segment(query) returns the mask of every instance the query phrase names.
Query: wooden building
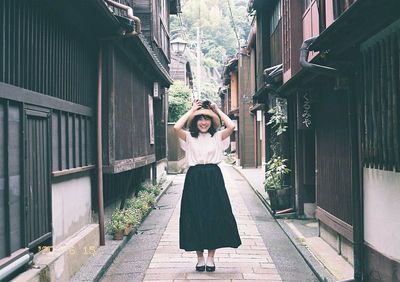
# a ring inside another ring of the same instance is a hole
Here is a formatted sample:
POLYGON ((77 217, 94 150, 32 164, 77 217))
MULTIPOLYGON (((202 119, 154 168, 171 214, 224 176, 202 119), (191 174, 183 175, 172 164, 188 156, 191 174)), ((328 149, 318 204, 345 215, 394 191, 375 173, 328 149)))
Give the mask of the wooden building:
POLYGON ((224 85, 224 91, 220 91, 221 102, 223 102, 221 106, 223 110, 233 121, 236 124, 234 133, 230 137, 230 151, 235 153, 237 159, 238 157, 238 148, 239 136, 238 134, 239 122, 238 85, 238 59, 235 57, 228 59, 226 64, 223 69, 221 77, 224 85))
MULTIPOLYGON (((296 189, 295 206, 298 216, 314 216, 318 219, 320 236, 354 265, 354 280, 359 281, 399 281, 400 241, 400 226, 396 216, 399 211, 400 188, 399 151, 399 84, 399 36, 400 32, 399 15, 400 5, 398 1, 346 0, 309 0, 297 1, 281 0, 263 1, 251 0, 248 8, 256 14, 247 47, 251 60, 251 81, 255 86, 249 88, 256 93, 253 97, 255 110, 265 104, 265 109, 273 107, 279 97, 287 100, 287 156, 292 173, 291 180, 296 189)), ((266 139, 268 140, 268 128, 266 128, 266 139)), ((268 159, 268 145, 265 153, 268 159)))
POLYGON ((181 56, 173 54, 171 55, 170 72, 171 77, 174 81, 177 80, 184 81, 186 86, 187 86, 191 89, 193 89, 193 77, 190 63, 187 59, 182 56, 181 56))
POLYGON ((399 270, 400 266, 400 225, 396 215, 400 210, 398 203, 400 199, 400 148, 399 107, 400 63, 399 59, 400 41, 400 3, 396 1, 359 1, 327 1, 318 13, 325 15, 321 20, 318 36, 309 47, 310 51, 319 52, 315 59, 322 65, 336 68, 339 74, 325 78, 327 84, 316 86, 327 95, 319 98, 322 106, 316 111, 316 155, 317 215, 332 229, 350 240, 354 249, 355 279, 367 281, 395 281, 400 280, 399 270), (332 170, 334 164, 336 175, 328 174, 330 178, 324 175, 327 169, 332 170), (347 223, 350 234, 339 224, 342 220, 347 223), (336 181, 340 175, 345 176, 343 184, 336 181), (324 128, 319 129, 320 121, 324 128), (365 26, 365 19, 370 23, 365 26), (340 187, 347 187, 344 192, 340 187), (338 197, 332 201, 333 196, 338 197))
MULTIPOLYGON (((168 173, 180 173, 184 169, 186 160, 185 157, 185 152, 180 146, 178 136, 177 136, 173 127, 176 124, 173 122, 169 122, 167 135, 168 141, 167 143, 168 147, 168 162, 167 169, 168 173)), ((191 97, 193 100, 193 77, 191 69, 190 62, 186 58, 179 54, 174 54, 174 52, 171 56, 170 72, 171 76, 174 81, 183 81, 187 87, 188 87, 192 90, 191 97)))
MULTIPOLYGON (((169 57, 169 14, 178 12, 179 0, 141 1, 124 0, 120 7, 111 1, 96 0, 84 1, 47 1, 5 0, 0 2, 0 130, 0 216, 5 219, 0 222, 0 268, 30 252, 35 252, 47 245, 56 248, 61 244, 68 244, 70 237, 90 226, 97 235, 91 243, 95 246, 99 244, 99 229, 93 220, 98 213, 98 191, 100 178, 98 171, 104 171, 104 197, 107 203, 123 201, 129 191, 134 191, 136 183, 150 176, 151 167, 155 178, 157 164, 161 164, 166 158, 166 125, 167 89, 172 82, 168 69, 169 57), (133 7, 136 17, 141 12, 142 20, 127 13, 126 6, 133 7), (99 101, 103 114, 100 120, 96 115, 99 111, 99 101), (96 148, 101 135, 103 142, 102 148, 96 148), (100 170, 96 165, 101 159, 103 165, 100 170), (144 35, 137 35, 141 25, 144 35), (96 136, 98 128, 102 134, 96 136)), ((75 256, 76 264, 83 263, 89 256, 75 256)), ((73 274, 63 270, 61 274, 66 280, 73 274)))

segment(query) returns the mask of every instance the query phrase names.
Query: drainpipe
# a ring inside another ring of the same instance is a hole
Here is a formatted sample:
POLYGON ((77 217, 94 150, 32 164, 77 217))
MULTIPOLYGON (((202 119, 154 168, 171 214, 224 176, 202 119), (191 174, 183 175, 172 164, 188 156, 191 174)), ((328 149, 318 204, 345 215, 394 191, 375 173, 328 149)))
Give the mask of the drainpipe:
POLYGON ((14 261, 0 270, 0 281, 1 281, 8 276, 18 269, 30 262, 33 258, 33 253, 28 253, 14 261))
MULTIPOLYGON (((122 36, 114 36, 116 37, 105 38, 101 39, 99 45, 98 70, 98 82, 97 105, 97 161, 98 171, 97 175, 98 191, 98 202, 99 216, 100 238, 100 245, 103 246, 105 245, 105 238, 104 215, 104 209, 103 188, 102 155, 102 107, 102 61, 103 45, 103 41, 116 39, 122 36)), ((124 38, 133 36, 141 34, 141 22, 139 18, 134 16, 132 8, 112 0, 106 0, 110 5, 126 10, 127 12, 127 16, 134 21, 136 26, 135 30, 130 33, 122 35, 123 39, 124 38)))
POLYGON ((102 118, 102 107, 101 109, 102 103, 102 54, 103 44, 101 40, 99 45, 98 70, 98 82, 97 105, 97 163, 98 171, 97 175, 98 189, 98 204, 99 214, 100 236, 100 245, 103 246, 105 245, 104 214, 103 185, 102 168, 102 128, 101 124, 102 118))
POLYGON ((132 8, 128 6, 112 0, 104 0, 107 2, 111 5, 122 9, 126 10, 128 18, 133 19, 131 20, 135 21, 136 26, 136 30, 135 30, 130 33, 124 35, 124 37, 128 37, 140 34, 141 32, 141 22, 139 18, 134 16, 133 14, 133 10, 132 8))
MULTIPOLYGON (((362 176, 361 155, 358 146, 360 142, 358 131, 356 104, 355 100, 354 93, 349 93, 347 102, 348 108, 348 117, 350 133, 350 145, 352 156, 351 166, 352 175, 351 179, 352 195, 353 232, 354 258, 354 278, 342 281, 342 282, 359 281, 363 281, 363 227, 363 200, 362 187, 360 174, 362 176)), ((312 72, 328 76, 338 76, 339 72, 337 69, 325 66, 315 64, 307 62, 309 50, 309 46, 314 42, 317 37, 313 37, 304 41, 301 47, 300 60, 300 65, 304 68, 312 72)))
POLYGON ((363 210, 363 196, 362 181, 363 169, 361 155, 361 149, 358 144, 361 144, 359 127, 360 129, 360 121, 358 117, 358 109, 356 101, 356 92, 354 88, 348 94, 349 129, 350 137, 350 150, 352 155, 351 162, 351 169, 352 173, 351 180, 352 194, 351 192, 352 200, 353 233, 354 263, 354 281, 363 281, 364 277, 364 265, 363 267, 364 259, 363 248, 364 236, 363 229, 364 231, 363 210))
POLYGON ((325 66, 315 64, 311 63, 308 62, 309 46, 315 41, 317 37, 313 37, 313 38, 306 39, 303 43, 300 49, 300 63, 301 67, 310 71, 311 72, 317 73, 323 75, 332 76, 336 76, 340 73, 337 69, 325 66))

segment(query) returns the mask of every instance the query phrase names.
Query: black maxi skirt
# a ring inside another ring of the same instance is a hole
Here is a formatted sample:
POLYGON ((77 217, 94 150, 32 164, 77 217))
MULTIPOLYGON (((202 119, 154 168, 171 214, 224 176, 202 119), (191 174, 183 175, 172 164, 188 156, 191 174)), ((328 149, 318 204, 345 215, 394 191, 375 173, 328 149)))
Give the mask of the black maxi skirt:
POLYGON ((180 220, 180 248, 189 251, 203 251, 204 249, 211 250, 226 247, 236 248, 241 245, 241 241, 238 232, 237 226, 226 190, 223 177, 220 168, 214 164, 190 166, 186 175, 181 203, 180 220))

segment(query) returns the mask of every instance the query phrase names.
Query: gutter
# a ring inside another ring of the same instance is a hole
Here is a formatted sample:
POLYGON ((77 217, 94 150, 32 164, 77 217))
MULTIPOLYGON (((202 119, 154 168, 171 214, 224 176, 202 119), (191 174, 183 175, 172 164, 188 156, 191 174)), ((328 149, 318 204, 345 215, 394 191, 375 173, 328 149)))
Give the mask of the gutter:
POLYGON ((310 45, 319 37, 311 37, 313 38, 306 39, 303 43, 300 49, 300 64, 302 68, 311 72, 327 76, 335 76, 339 75, 339 71, 338 70, 334 68, 316 64, 308 62, 309 49, 310 45))
POLYGON ((132 8, 128 6, 112 0, 105 0, 106 2, 115 7, 117 7, 125 10, 127 13, 128 18, 129 18, 135 22, 136 26, 136 30, 133 31, 127 34, 124 34, 124 37, 129 37, 137 35, 141 33, 141 22, 139 18, 133 15, 133 10, 132 8))

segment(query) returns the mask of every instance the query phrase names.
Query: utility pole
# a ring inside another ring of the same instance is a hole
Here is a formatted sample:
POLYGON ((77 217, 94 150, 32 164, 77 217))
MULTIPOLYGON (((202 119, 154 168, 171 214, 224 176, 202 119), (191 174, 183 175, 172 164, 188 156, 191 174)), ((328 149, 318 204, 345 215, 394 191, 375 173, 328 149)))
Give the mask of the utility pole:
POLYGON ((200 99, 201 95, 201 48, 200 31, 200 27, 197 27, 197 45, 196 43, 197 51, 197 93, 195 98, 198 99, 200 99))
POLYGON ((198 18, 197 37, 196 49, 197 63, 197 91, 195 99, 199 99, 200 101, 201 95, 201 40, 200 36, 201 28, 201 1, 198 1, 198 18))

